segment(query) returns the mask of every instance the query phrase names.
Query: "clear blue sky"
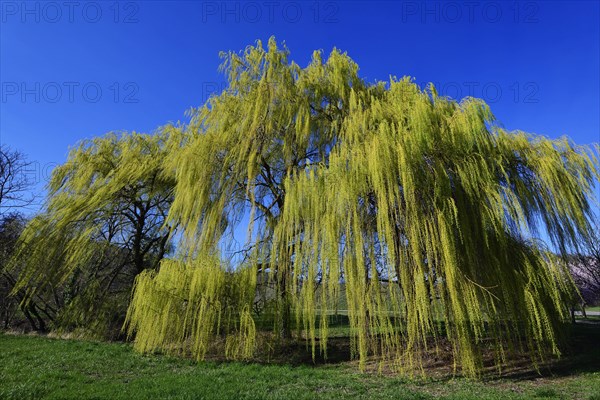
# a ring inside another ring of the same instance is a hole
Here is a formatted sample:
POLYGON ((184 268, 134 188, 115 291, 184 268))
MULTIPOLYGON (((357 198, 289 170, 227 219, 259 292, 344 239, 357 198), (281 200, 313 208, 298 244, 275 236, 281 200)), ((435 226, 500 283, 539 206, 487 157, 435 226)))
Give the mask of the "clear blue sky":
POLYGON ((509 129, 520 129, 553 137, 567 134, 579 143, 600 142, 600 6, 598 1, 470 1, 465 3, 452 1, 259 1, 255 2, 179 1, 63 2, 0 1, 0 80, 2 84, 0 120, 0 142, 25 153, 35 163, 40 188, 52 164, 64 162, 69 147, 81 140, 115 130, 149 131, 169 121, 185 120, 184 110, 201 104, 212 90, 223 88, 223 77, 218 74, 219 50, 240 50, 259 39, 265 41, 272 35, 288 44, 294 60, 305 66, 315 48, 329 52, 334 46, 346 51, 359 64, 362 76, 371 81, 411 75, 420 83, 434 81, 441 93, 459 98, 469 95, 485 98, 500 121, 509 129))

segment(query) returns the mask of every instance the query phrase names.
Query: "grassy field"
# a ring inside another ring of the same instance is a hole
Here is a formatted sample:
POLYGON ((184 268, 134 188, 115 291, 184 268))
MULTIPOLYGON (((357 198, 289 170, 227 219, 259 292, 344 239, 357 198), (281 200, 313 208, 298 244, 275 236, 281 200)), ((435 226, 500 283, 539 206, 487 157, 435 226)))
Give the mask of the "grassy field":
POLYGON ((423 380, 411 380, 369 373, 359 373, 353 363, 348 361, 316 366, 306 363, 299 365, 266 365, 239 363, 195 362, 161 356, 146 356, 135 353, 129 344, 52 339, 43 337, 0 334, 0 399, 237 399, 407 399, 516 399, 531 398, 576 399, 600 399, 600 352, 594 344, 600 337, 600 325, 580 324, 577 328, 573 351, 541 376, 530 372, 515 373, 507 377, 485 377, 483 382, 451 377, 423 380))

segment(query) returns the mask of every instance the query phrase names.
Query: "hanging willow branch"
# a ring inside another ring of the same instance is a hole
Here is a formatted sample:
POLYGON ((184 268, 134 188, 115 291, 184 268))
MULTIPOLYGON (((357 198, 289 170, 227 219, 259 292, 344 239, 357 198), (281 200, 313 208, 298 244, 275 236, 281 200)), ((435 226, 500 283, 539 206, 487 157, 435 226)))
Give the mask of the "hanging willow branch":
MULTIPOLYGON (((80 279, 85 286, 75 300, 65 295, 65 307, 61 309, 61 320, 79 320, 80 316, 91 325, 99 323, 98 309, 106 299, 117 302, 115 292, 128 290, 133 281, 129 274, 134 276, 147 269, 157 269, 160 260, 169 252, 171 231, 165 221, 173 196, 174 179, 164 173, 163 162, 171 141, 178 145, 177 130, 169 126, 151 135, 134 133, 118 135, 113 133, 82 142, 70 151, 67 162, 55 169, 48 185, 48 200, 42 212, 28 223, 21 236, 11 266, 20 273, 14 289, 25 293, 24 302, 47 290, 56 291, 62 286, 72 286, 80 279)), ((109 316, 118 312, 114 306, 107 312, 109 316)))
POLYGON ((246 358, 253 354, 256 329, 252 309, 257 281, 273 283, 274 328, 281 337, 290 337, 295 315, 296 327, 302 327, 314 354, 327 351, 329 313, 337 307, 341 295, 347 305, 353 353, 363 367, 371 355, 406 370, 421 366, 422 355, 445 337, 451 344, 455 362, 468 375, 477 375, 482 366, 481 342, 490 339, 500 364, 507 349, 523 347, 536 362, 549 353, 557 354, 562 323, 568 318, 565 299, 572 286, 562 262, 535 239, 543 231, 563 256, 591 233, 589 199, 599 175, 598 160, 592 148, 575 145, 565 138, 557 140, 500 129, 484 101, 468 98, 460 102, 438 96, 433 85, 423 90, 407 78, 369 85, 358 76, 358 66, 345 54, 334 50, 326 61, 318 51, 305 69, 288 60, 289 52, 271 39, 266 50, 260 42, 241 53, 225 53, 222 68, 229 79, 229 88, 192 113, 184 145, 170 153, 164 166, 177 180, 169 222, 185 227, 181 261, 165 261, 158 273, 148 272, 138 278, 128 316, 128 328, 139 350, 181 351, 187 347, 201 360, 212 343, 225 335, 227 356, 246 358), (224 233, 245 215, 249 215, 247 260, 235 268, 227 268, 214 256, 228 236, 224 233))

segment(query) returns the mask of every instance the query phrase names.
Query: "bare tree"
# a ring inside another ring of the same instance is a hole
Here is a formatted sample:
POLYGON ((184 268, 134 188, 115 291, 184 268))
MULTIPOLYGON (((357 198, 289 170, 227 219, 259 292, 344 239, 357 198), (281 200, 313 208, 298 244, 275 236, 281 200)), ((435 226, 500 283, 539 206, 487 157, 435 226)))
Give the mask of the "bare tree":
POLYGON ((34 197, 29 191, 31 187, 31 182, 26 178, 25 169, 32 164, 27 161, 24 155, 20 152, 9 148, 5 146, 0 146, 0 216, 15 209, 25 207, 33 203, 34 197))
MULTIPOLYGON (((9 295, 16 281, 15 276, 7 270, 6 266, 13 253, 17 240, 25 225, 25 219, 19 210, 30 205, 35 198, 30 191, 32 182, 27 179, 26 170, 31 164, 22 153, 4 146, 0 146, 0 313, 2 328, 6 329, 12 326, 22 296, 19 294, 15 296, 9 295)), ((41 308, 33 302, 26 307, 21 305, 21 311, 33 328, 44 328, 43 320, 39 313, 41 308)))

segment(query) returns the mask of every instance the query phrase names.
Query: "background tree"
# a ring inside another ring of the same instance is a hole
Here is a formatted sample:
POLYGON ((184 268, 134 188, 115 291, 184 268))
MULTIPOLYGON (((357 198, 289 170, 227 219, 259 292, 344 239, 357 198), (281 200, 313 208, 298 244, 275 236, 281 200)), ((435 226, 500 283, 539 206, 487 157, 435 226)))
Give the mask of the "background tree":
POLYGON ((171 227, 164 223, 173 195, 173 179, 162 173, 162 164, 170 136, 166 129, 154 135, 133 133, 120 135, 113 134, 83 142, 70 152, 67 162, 54 170, 48 188, 48 197, 45 209, 28 223, 21 237, 14 259, 14 267, 20 271, 14 292, 25 291, 25 303, 40 293, 55 292, 61 306, 55 326, 67 329, 81 328, 102 335, 118 332, 126 310, 131 287, 136 276, 145 269, 156 269, 160 261, 170 250, 171 227))
MULTIPOLYGON (((18 238, 22 231, 25 224, 24 218, 19 213, 3 213, 0 218, 0 269, 1 273, 0 278, 0 313, 2 328, 7 329, 14 327, 17 317, 19 301, 14 297, 9 296, 15 284, 15 279, 12 274, 4 269, 13 253, 18 238)), ((32 318, 32 325, 37 323, 32 318)), ((30 313, 25 315, 31 317, 30 313)))
POLYGON ((594 227, 595 233, 582 243, 583 245, 577 255, 569 259, 569 266, 576 285, 581 295, 580 300, 584 301, 581 308, 585 314, 585 306, 594 306, 600 304, 600 221, 597 216, 594 221, 594 227))
POLYGON ((47 299, 37 298, 26 305, 20 303, 20 296, 10 296, 16 281, 16 275, 7 268, 15 248, 17 240, 24 227, 26 220, 21 211, 31 205, 35 198, 31 191, 34 183, 28 179, 27 171, 32 165, 23 154, 6 146, 0 146, 0 312, 2 316, 2 325, 4 329, 22 327, 27 323, 31 329, 45 329, 46 313, 51 312, 52 308, 47 299))
POLYGON ((18 151, 10 149, 4 145, 0 147, 0 213, 3 215, 12 211, 16 211, 31 204, 35 197, 30 192, 32 183, 27 179, 26 170, 31 164, 26 159, 24 155, 18 151))
POLYGON ((598 161, 592 148, 575 145, 565 138, 556 140, 500 129, 484 101, 468 98, 460 102, 438 96, 433 85, 423 91, 408 78, 370 85, 358 77, 358 66, 346 55, 334 50, 325 62, 317 51, 305 69, 288 60, 289 52, 271 39, 266 50, 260 42, 239 54, 225 53, 222 67, 229 79, 229 87, 195 112, 185 131, 185 144, 168 156, 166 166, 176 177, 175 195, 168 220, 185 228, 180 262, 169 262, 158 271, 139 275, 127 320, 138 350, 190 351, 201 359, 217 336, 226 335, 225 353, 234 357, 250 357, 257 329, 251 311, 257 278, 276 284, 275 330, 283 337, 291 336, 290 313, 310 341, 314 356, 317 347, 326 352, 329 314, 343 292, 348 309, 353 354, 364 363, 371 354, 400 368, 418 367, 422 354, 444 336, 450 341, 456 362, 466 374, 475 375, 481 368, 481 344, 491 338, 499 364, 509 349, 524 346, 534 361, 550 352, 557 354, 562 323, 569 318, 565 300, 571 289, 564 263, 558 262, 534 237, 544 229, 563 257, 591 234, 589 197, 599 176, 598 161), (230 234, 241 221, 249 221, 245 257, 233 267, 215 260, 231 240, 230 234), (230 307, 225 299, 234 297, 240 299, 230 307))

